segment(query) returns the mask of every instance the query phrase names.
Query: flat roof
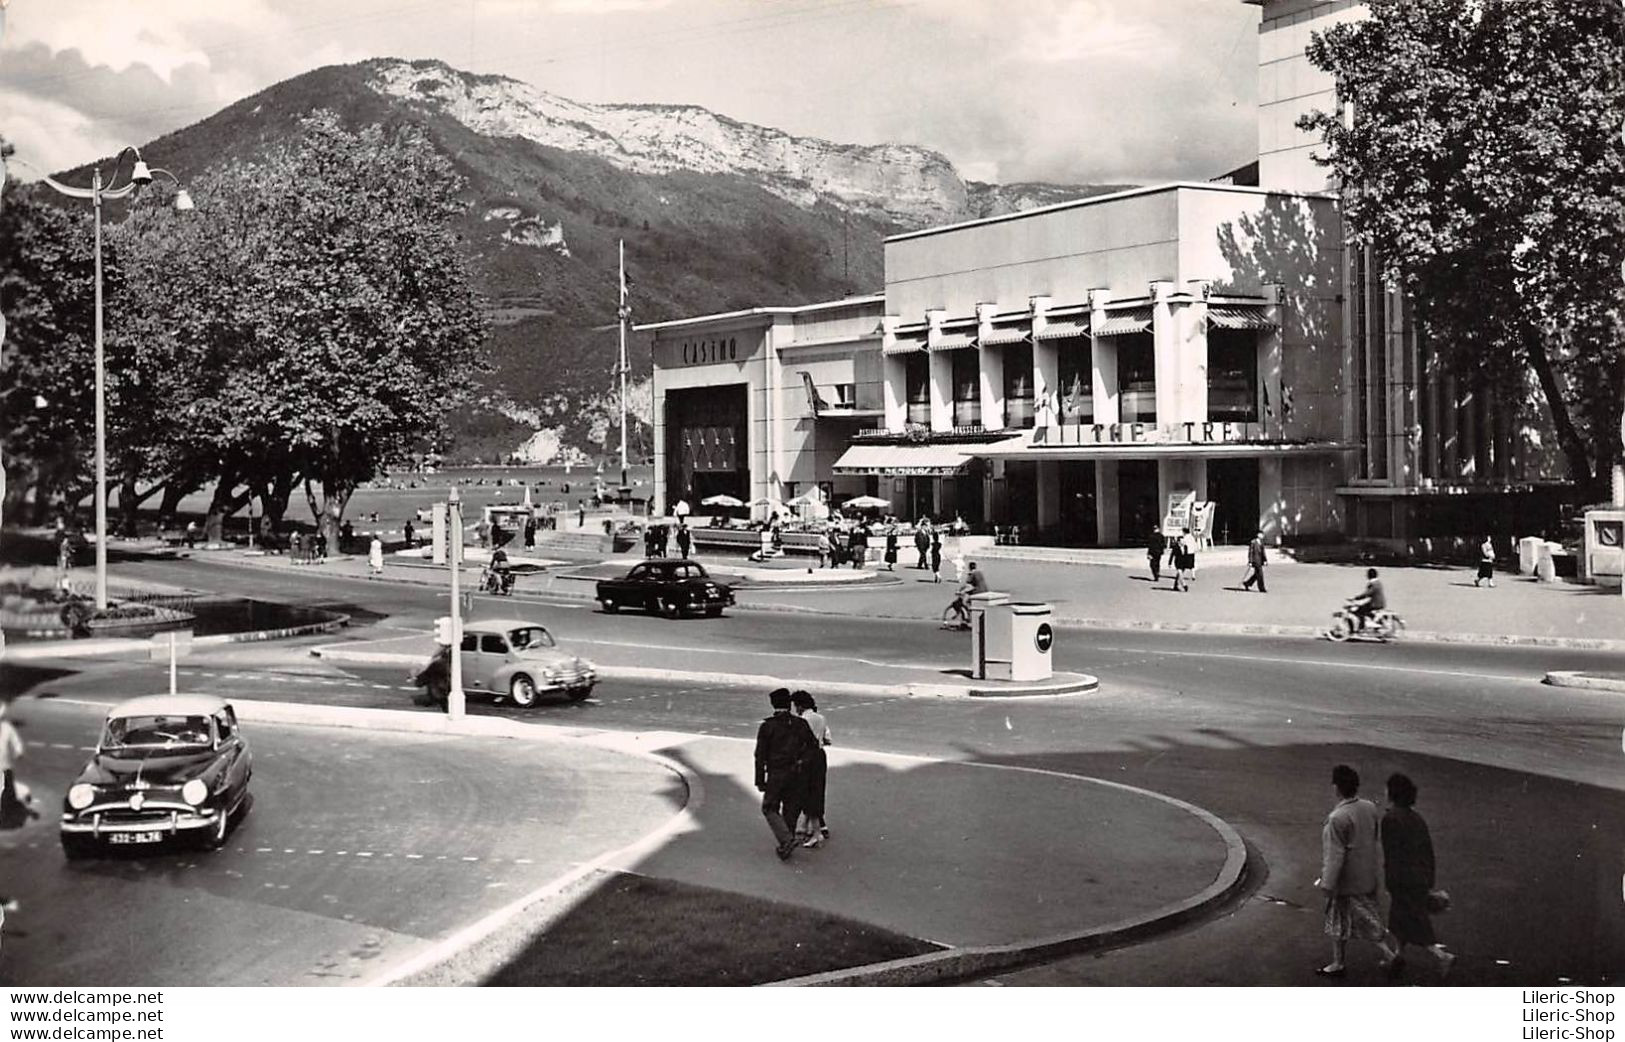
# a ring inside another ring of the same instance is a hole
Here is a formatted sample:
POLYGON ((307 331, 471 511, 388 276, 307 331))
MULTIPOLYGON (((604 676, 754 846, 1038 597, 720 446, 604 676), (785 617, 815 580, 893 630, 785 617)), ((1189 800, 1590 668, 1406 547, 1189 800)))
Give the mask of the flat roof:
POLYGON ((1026 210, 889 236, 882 241, 887 244, 963 229, 1023 219, 1063 210, 1086 207, 1130 198, 1186 189, 1213 192, 1224 192, 1268 196, 1280 196, 1337 201, 1338 195, 1331 192, 1302 192, 1268 187, 1231 185, 1208 182, 1179 181, 1083 198, 1026 210))
POLYGON ((645 324, 637 324, 632 327, 634 331, 650 331, 758 316, 791 315, 870 304, 885 304, 885 293, 879 293, 795 306, 763 306, 729 312, 712 314, 645 324))

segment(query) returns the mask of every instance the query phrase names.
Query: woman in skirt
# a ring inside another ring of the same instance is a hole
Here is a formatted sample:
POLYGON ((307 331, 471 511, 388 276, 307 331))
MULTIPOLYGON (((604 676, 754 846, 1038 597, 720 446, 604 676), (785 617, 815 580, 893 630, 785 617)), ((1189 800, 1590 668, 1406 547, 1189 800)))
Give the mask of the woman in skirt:
POLYGON ((1477 574, 1474 583, 1475 588, 1487 581, 1489 587, 1493 588, 1495 584, 1493 580, 1495 561, 1495 550, 1492 538, 1487 535, 1480 547, 1480 557, 1477 574))
POLYGON ((890 525, 887 530, 885 538, 884 561, 888 571, 894 571, 898 553, 898 538, 895 525, 890 525))
POLYGON ((816 848, 828 839, 829 831, 825 819, 825 811, 827 776, 827 755, 824 748, 831 744, 831 735, 827 722, 817 710, 816 702, 811 694, 803 690, 797 690, 790 695, 793 711, 807 723, 817 741, 817 747, 806 768, 803 814, 797 833, 803 847, 816 848))
POLYGON ((1438 942, 1432 924, 1428 898, 1435 885, 1435 859, 1428 826, 1420 814, 1414 810, 1418 787, 1403 773, 1394 773, 1386 783, 1389 806, 1382 819, 1380 832, 1384 861, 1385 884, 1390 896, 1389 929, 1401 947, 1401 955, 1390 962, 1390 970, 1397 973, 1403 966, 1403 946, 1408 944, 1426 948, 1437 962, 1441 975, 1448 973, 1456 957, 1438 942))

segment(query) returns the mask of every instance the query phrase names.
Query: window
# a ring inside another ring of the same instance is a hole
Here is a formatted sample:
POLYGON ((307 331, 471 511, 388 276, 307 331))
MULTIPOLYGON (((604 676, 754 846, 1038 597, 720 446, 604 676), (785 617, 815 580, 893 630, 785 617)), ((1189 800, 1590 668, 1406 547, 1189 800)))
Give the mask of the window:
POLYGON ((1008 345, 1004 350, 1004 427, 1008 429, 1033 427, 1035 423, 1034 402, 1034 373, 1033 348, 1030 343, 1008 345))
POLYGON ((1117 337, 1120 415, 1119 422, 1156 422, 1156 396, 1154 340, 1150 333, 1141 333, 1117 337))
POLYGON ((958 427, 976 426, 982 423, 980 404, 980 363, 979 352, 972 350, 952 351, 953 426, 958 427))
POLYGON ((478 639, 477 635, 470 633, 465 633, 460 642, 460 651, 464 653, 473 653, 477 651, 478 647, 478 639))
POLYGON ((516 650, 546 648, 554 647, 555 643, 551 635, 544 627, 526 627, 510 631, 509 636, 512 647, 516 650))
POLYGON ((1224 422, 1258 422, 1258 377, 1256 332, 1249 330, 1229 330, 1210 327, 1208 337, 1208 420, 1224 422))
POLYGON ((1094 423, 1093 394, 1092 345, 1087 337, 1061 339, 1058 344, 1058 411, 1062 425, 1084 425, 1094 423))
POLYGON ((923 352, 916 352, 905 357, 906 423, 930 426, 931 397, 929 374, 929 356, 923 352))
POLYGON ((502 636, 494 634, 485 634, 480 637, 479 650, 483 653, 505 655, 508 651, 508 646, 506 641, 502 636))

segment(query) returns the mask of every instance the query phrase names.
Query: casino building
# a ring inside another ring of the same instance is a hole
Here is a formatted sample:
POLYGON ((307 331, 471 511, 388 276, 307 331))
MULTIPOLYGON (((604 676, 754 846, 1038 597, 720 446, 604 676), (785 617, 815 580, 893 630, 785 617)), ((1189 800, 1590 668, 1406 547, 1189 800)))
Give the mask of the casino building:
POLYGON ((1551 462, 1535 451, 1534 418, 1446 376, 1421 347, 1404 300, 1374 282, 1368 257, 1345 250, 1336 194, 1311 156, 1315 143, 1294 126, 1299 112, 1336 105, 1335 89, 1303 56, 1310 32, 1361 13, 1349 0, 1264 0, 1260 37, 1259 153, 1256 176, 1155 186, 891 237, 886 241, 884 293, 797 307, 768 307, 638 326, 653 341, 657 507, 723 493, 748 501, 789 503, 816 486, 836 503, 860 493, 885 497, 900 518, 961 516, 975 527, 1017 529, 1022 543, 1070 546, 1136 545, 1156 522, 1187 517, 1215 543, 1244 543, 1258 530, 1272 542, 1356 537, 1406 546, 1461 526, 1463 504, 1478 515, 1529 493, 1551 462))

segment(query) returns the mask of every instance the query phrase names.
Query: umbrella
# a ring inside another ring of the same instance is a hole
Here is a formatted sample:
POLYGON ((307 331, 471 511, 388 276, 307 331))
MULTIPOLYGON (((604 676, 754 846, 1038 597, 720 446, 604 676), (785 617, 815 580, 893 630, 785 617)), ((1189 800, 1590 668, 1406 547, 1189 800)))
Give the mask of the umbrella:
POLYGON ((771 497, 759 497, 752 500, 748 505, 752 507, 759 506, 782 505, 781 501, 771 497))
POLYGON ((819 489, 815 486, 807 491, 795 497, 788 502, 792 505, 799 504, 817 504, 822 502, 822 497, 819 489))
POLYGON ((744 502, 730 495, 724 494, 717 494, 701 500, 701 504, 707 506, 713 506, 734 507, 745 506, 744 502))
POLYGON ((844 506, 856 509, 876 509, 890 506, 890 501, 879 497, 864 495, 846 501, 844 506))

